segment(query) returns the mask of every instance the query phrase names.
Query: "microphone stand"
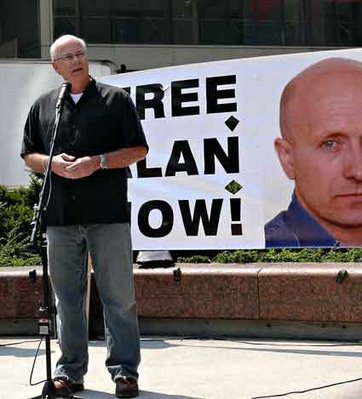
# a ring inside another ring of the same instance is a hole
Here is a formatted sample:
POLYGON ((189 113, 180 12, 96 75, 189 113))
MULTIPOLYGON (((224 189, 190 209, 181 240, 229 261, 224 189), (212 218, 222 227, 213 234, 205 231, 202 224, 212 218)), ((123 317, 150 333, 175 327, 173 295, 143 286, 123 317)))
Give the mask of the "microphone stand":
MULTIPOLYGON (((48 272, 47 246, 45 233, 46 229, 45 216, 48 199, 51 193, 50 190, 51 165, 54 152, 54 147, 59 128, 59 124, 63 108, 65 94, 70 89, 70 82, 64 82, 61 91, 56 107, 56 114, 53 133, 50 148, 49 158, 45 172, 38 203, 34 205, 34 216, 31 224, 33 227, 31 237, 31 242, 38 251, 40 255, 42 263, 43 277, 42 281, 43 289, 43 303, 39 310, 39 334, 45 337, 46 355, 46 380, 41 395, 37 396, 31 399, 76 398, 71 395, 62 395, 56 392, 51 370, 51 351, 52 319, 53 307, 52 309, 51 291, 48 272)), ((34 271, 31 277, 29 274, 30 279, 34 282, 34 271)))

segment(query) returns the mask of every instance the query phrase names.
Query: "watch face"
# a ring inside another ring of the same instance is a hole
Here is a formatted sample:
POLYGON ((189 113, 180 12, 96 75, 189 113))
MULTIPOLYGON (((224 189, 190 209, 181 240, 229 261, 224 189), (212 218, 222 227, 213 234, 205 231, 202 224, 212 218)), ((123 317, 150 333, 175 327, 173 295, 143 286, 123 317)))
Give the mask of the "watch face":
POLYGON ((108 165, 105 155, 101 154, 103 155, 100 155, 100 165, 102 169, 107 169, 108 167, 108 165))

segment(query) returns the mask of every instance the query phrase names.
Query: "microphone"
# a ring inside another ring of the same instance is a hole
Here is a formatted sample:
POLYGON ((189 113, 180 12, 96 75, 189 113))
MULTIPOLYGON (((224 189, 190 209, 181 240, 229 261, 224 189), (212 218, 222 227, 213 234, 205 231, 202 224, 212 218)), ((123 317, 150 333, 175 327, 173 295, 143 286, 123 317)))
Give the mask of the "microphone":
POLYGON ((71 83, 67 81, 64 81, 62 84, 60 92, 56 105, 56 109, 58 110, 62 107, 64 100, 65 96, 69 91, 71 87, 71 83))

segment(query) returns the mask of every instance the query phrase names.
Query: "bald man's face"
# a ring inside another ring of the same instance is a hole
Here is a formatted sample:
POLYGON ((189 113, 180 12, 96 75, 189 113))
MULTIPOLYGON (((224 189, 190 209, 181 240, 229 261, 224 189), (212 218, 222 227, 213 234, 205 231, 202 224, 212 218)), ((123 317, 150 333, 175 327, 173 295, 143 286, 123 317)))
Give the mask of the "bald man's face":
POLYGON ((53 67, 57 73, 61 75, 64 79, 72 83, 72 84, 80 81, 84 81, 88 82, 89 67, 87 55, 86 51, 82 45, 78 40, 69 40, 57 46, 54 58, 52 62, 53 67))
POLYGON ((362 226, 362 72, 346 72, 342 73, 327 73, 318 79, 307 81, 298 92, 297 96, 290 101, 285 110, 288 116, 286 120, 286 136, 282 139, 277 139, 275 145, 284 170, 288 177, 295 180, 296 195, 303 206, 325 226, 332 225, 340 227, 362 226))

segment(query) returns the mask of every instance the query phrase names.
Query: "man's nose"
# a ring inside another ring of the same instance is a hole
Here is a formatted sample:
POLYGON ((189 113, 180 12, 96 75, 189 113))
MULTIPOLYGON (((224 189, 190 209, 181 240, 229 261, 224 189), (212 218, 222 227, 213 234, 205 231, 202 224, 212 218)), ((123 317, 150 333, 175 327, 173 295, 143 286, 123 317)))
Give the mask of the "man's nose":
POLYGON ((344 159, 344 174, 346 178, 350 179, 354 179, 362 182, 362 142, 360 143, 353 143, 349 149, 349 151, 346 151, 344 159))
POLYGON ((76 63, 80 61, 80 56, 79 58, 76 54, 72 54, 72 63, 76 62, 76 63))

